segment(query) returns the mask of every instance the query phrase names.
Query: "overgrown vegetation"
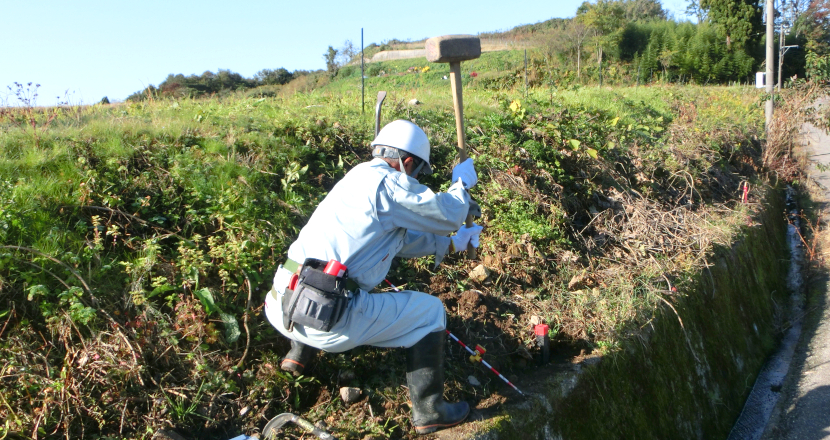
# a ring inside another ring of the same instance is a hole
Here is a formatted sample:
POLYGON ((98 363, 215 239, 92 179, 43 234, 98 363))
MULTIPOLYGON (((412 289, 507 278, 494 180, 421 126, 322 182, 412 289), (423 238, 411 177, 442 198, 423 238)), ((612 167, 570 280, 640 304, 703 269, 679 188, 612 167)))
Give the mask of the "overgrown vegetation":
MULTIPOLYGON (((261 301, 288 245, 327 189, 353 165, 367 158, 372 123, 356 107, 355 92, 317 93, 291 97, 158 100, 80 109, 70 117, 61 112, 34 138, 30 130, 15 124, 15 108, 3 117, 0 200, 2 352, 5 430, 33 437, 117 436, 143 439, 150 431, 171 425, 201 438, 224 438, 260 427, 266 418, 285 411, 298 411, 315 420, 326 420, 341 437, 384 436, 407 437, 409 428, 402 365, 384 349, 325 356, 299 380, 280 373, 277 364, 288 345, 261 317, 261 301), (336 397, 338 385, 360 385, 368 398, 348 408, 336 397)), ((761 113, 754 88, 532 89, 527 99, 514 92, 471 87, 468 140, 482 178, 475 195, 482 206, 487 227, 479 257, 491 273, 485 280, 471 280, 467 273, 478 263, 452 258, 435 273, 427 259, 402 263, 389 277, 393 283, 439 295, 448 307, 451 329, 466 342, 486 345, 489 362, 521 386, 521 376, 532 371, 534 348, 527 327, 534 316, 551 323, 558 354, 611 350, 645 322, 670 286, 682 285, 684 272, 702 263, 711 242, 727 243, 743 222, 749 205, 737 204, 738 185, 764 171, 758 141, 761 113)), ((440 190, 455 159, 454 120, 448 100, 411 108, 393 91, 386 118, 409 118, 425 127, 436 146, 433 161, 439 172, 424 182, 440 190)), ((491 403, 505 400, 503 383, 458 358, 449 365, 450 397, 491 403), (473 373, 483 385, 476 388, 465 381, 473 373)))
MULTIPOLYGON (((362 349, 343 354, 323 354, 300 379, 285 374, 277 367, 289 344, 263 319, 261 302, 288 247, 320 199, 353 165, 368 159, 374 121, 360 107, 359 68, 343 64, 331 50, 332 69, 325 73, 263 70, 251 81, 229 71, 190 76, 176 75, 121 104, 41 109, 35 103, 37 87, 17 85, 19 105, 0 110, 0 357, 0 435, 33 438, 150 438, 157 429, 172 427, 193 437, 223 439, 259 430, 270 417, 288 410, 327 424, 340 438, 411 437, 402 361, 389 350, 362 349), (360 386, 365 398, 349 407, 336 396, 343 385, 360 386)), ((544 22, 512 33, 552 35, 579 25, 585 33, 574 50, 549 49, 563 40, 532 51, 526 95, 521 51, 492 52, 464 64, 468 143, 481 178, 473 194, 482 206, 485 226, 478 262, 452 256, 435 272, 429 258, 402 262, 389 275, 392 283, 438 295, 447 306, 450 329, 466 343, 486 346, 488 361, 519 386, 534 373, 537 351, 529 325, 540 320, 550 323, 557 359, 615 352, 625 338, 636 337, 660 304, 671 304, 684 290, 688 274, 704 266, 714 243, 728 246, 757 210, 755 181, 772 178, 795 182, 800 178, 790 143, 799 112, 816 91, 795 80, 780 101, 785 105, 768 139, 762 139, 763 95, 753 88, 681 86, 594 88, 601 75, 606 83, 712 83, 736 79, 734 67, 755 60, 720 47, 714 27, 662 20, 661 9, 646 8, 654 22, 632 19, 650 2, 624 2, 618 27, 591 36, 589 19, 544 22), (711 64, 682 62, 688 51, 711 64), (479 263, 487 268, 487 277, 469 277, 479 263)), ((455 157, 455 125, 446 79, 448 66, 412 59, 368 65, 367 91, 389 90, 383 119, 406 118, 424 127, 434 145, 432 161, 437 173, 422 180, 436 190, 445 189, 455 157)), ((448 396, 493 409, 515 397, 502 381, 465 360, 465 353, 454 345, 448 369, 448 396)), ((819 80, 826 67, 818 48, 810 67, 819 80)))

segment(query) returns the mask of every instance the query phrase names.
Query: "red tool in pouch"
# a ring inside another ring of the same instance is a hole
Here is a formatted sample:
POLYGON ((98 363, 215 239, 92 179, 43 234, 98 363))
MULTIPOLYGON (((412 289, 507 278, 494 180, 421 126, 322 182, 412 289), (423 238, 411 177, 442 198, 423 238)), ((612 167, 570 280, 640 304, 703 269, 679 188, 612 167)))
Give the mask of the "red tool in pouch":
MULTIPOLYGON (((324 273, 337 277, 341 277, 346 273, 347 267, 341 263, 336 260, 332 259, 327 263, 324 269, 324 273)), ((299 279, 298 274, 294 273, 289 280, 288 289, 295 290, 299 279)))
POLYGON ((341 263, 336 260, 332 259, 328 263, 325 267, 324 272, 327 274, 332 275, 337 277, 341 277, 346 273, 347 267, 341 263))

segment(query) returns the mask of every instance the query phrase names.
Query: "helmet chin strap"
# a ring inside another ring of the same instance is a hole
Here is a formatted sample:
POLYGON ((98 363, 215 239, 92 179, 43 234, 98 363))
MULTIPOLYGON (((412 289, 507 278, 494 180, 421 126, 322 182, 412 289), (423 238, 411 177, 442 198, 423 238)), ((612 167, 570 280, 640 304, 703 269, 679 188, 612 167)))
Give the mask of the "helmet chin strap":
POLYGON ((423 160, 418 160, 418 164, 411 174, 407 173, 404 163, 399 151, 397 149, 389 148, 382 146, 376 146, 373 152, 373 157, 388 159, 397 159, 399 167, 399 171, 409 176, 416 177, 427 163, 423 160))
POLYGON ((403 162, 399 154, 398 159, 400 170, 399 171, 403 173, 408 175, 406 172, 403 162))
POLYGON ((421 160, 419 164, 413 172, 412 176, 418 176, 425 163, 425 162, 421 160))
POLYGON ((418 166, 414 169, 411 175, 407 173, 402 160, 399 155, 398 160, 400 168, 400 172, 406 174, 411 177, 416 178, 426 162, 420 160, 418 166))

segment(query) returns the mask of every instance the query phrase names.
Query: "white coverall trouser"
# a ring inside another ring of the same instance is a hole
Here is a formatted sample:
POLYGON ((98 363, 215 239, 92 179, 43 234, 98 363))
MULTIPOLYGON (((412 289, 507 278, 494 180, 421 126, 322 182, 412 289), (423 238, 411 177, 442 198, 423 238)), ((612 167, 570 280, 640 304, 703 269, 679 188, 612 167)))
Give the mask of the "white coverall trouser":
MULTIPOLYGON (((289 332, 283 327, 282 296, 285 288, 275 290, 279 300, 270 291, 265 301, 265 313, 272 325, 286 337, 334 353, 346 351, 361 345, 368 345, 380 347, 410 347, 429 333, 446 329, 446 316, 443 304, 438 298, 418 291, 407 291, 384 293, 371 293, 361 290, 351 300, 347 310, 330 332, 323 332, 295 324, 293 332, 289 332)), ((275 277, 275 286, 282 285, 287 286, 291 273, 281 266, 275 277)))
POLYGON ((282 297, 292 274, 281 266, 275 274, 273 288, 266 297, 265 312, 270 323, 286 337, 329 352, 342 352, 361 345, 384 347, 411 347, 429 333, 446 329, 446 315, 443 304, 438 298, 416 291, 373 293, 367 292, 383 281, 395 256, 409 258, 435 254, 436 265, 440 263, 449 248, 450 238, 446 236, 462 225, 469 209, 469 197, 459 180, 445 192, 434 193, 416 180, 393 169, 384 160, 376 159, 356 166, 335 186, 317 208, 288 251, 288 258, 301 264, 307 257, 327 261, 334 259, 349 267, 349 276, 360 288, 342 317, 329 332, 322 332, 296 324, 290 333, 283 325, 282 297))

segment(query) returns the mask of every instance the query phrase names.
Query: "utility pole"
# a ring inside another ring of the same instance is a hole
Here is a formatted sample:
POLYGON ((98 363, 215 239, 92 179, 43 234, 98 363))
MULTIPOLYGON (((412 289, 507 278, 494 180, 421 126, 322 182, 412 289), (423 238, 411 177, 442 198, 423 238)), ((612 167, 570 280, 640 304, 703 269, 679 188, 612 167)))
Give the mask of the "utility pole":
POLYGON ((765 133, 769 136, 769 130, 773 116, 773 105, 774 91, 773 87, 774 47, 774 0, 766 0, 766 62, 765 89, 769 97, 765 107, 765 133))

